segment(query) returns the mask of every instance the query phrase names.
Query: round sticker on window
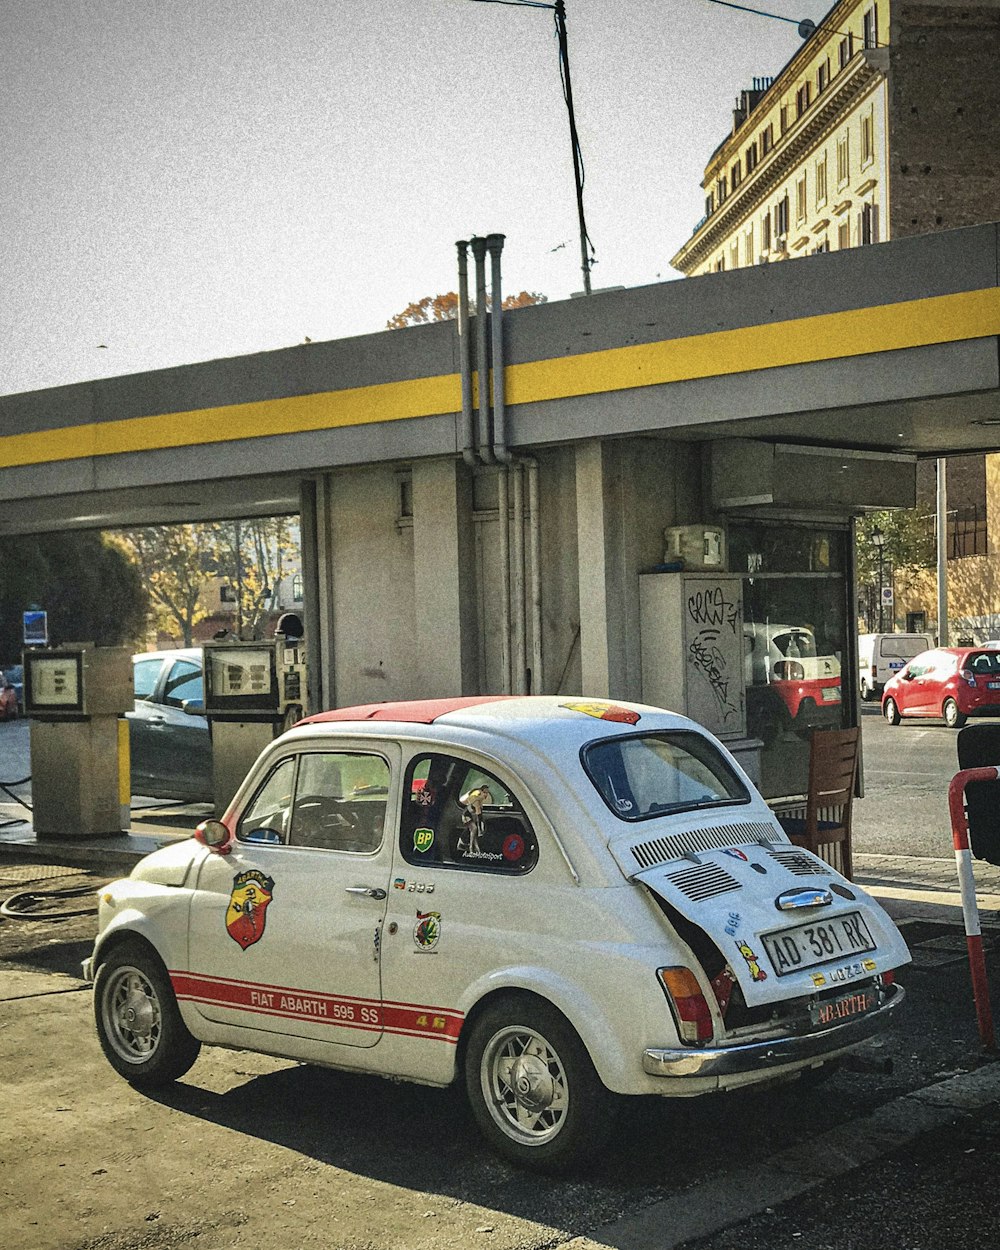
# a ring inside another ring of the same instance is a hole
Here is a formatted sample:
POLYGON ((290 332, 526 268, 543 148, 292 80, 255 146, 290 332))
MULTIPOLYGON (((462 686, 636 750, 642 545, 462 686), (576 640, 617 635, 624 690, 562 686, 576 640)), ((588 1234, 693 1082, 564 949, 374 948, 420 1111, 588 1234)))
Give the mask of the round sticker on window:
POLYGON ((517 862, 522 858, 525 848, 525 842, 523 837, 519 834, 510 834, 504 840, 502 846, 502 854, 504 859, 510 862, 517 862))

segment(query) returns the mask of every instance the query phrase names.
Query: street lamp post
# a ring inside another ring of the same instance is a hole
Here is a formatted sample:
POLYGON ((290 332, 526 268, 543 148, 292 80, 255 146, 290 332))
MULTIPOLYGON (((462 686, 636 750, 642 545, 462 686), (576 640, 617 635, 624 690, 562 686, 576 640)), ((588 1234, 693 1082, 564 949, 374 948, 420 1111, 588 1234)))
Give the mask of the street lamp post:
POLYGON ((878 557, 878 632, 883 632, 883 593, 884 571, 884 548, 885 534, 877 525, 871 532, 871 540, 877 549, 878 557))

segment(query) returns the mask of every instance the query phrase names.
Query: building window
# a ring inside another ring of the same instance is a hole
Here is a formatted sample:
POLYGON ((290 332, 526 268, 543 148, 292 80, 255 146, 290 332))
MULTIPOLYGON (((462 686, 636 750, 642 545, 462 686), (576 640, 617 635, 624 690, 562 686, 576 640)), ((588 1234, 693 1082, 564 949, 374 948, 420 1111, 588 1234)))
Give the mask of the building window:
POLYGON ((878 242, 878 204, 870 203, 863 206, 858 219, 858 240, 860 245, 870 245, 878 242))
POLYGON ((845 37, 841 39, 839 46, 839 66, 842 70, 847 65, 853 55, 853 33, 849 32, 845 37))
POLYGON ((785 240, 782 236, 787 236, 789 225, 789 198, 787 194, 776 204, 774 211, 774 228, 777 245, 783 248, 785 240))
POLYGON ((718 204, 721 206, 727 198, 728 191, 727 180, 724 175, 717 180, 716 187, 716 195, 718 204))
POLYGON ((864 168, 874 162, 874 115, 872 107, 861 117, 861 167, 864 168))
POLYGON ((804 172, 796 182, 796 221, 801 222, 805 220, 807 213, 807 182, 806 175, 804 172))
POLYGON ((947 525, 947 559, 954 559, 987 554, 988 548, 986 506, 972 505, 955 509, 949 517, 947 525))
POLYGON ((850 225, 849 221, 844 221, 838 225, 838 249, 842 250, 850 247, 850 225))
POLYGON ((838 186, 843 186, 849 181, 850 173, 849 146, 849 134, 845 133, 837 140, 837 172, 838 186))
POLYGON ((763 129, 760 134, 760 151, 762 156, 767 154, 771 149, 773 142, 773 135, 772 124, 768 123, 763 129))
POLYGON ((789 124, 789 106, 785 104, 781 104, 779 113, 780 127, 781 134, 785 133, 789 124))
POLYGON ((706 217, 711 216, 715 209, 715 201, 714 192, 710 192, 706 198, 705 203, 705 213, 706 217))
POLYGON ((753 265, 755 256, 754 249, 754 232, 753 225, 750 223, 744 234, 744 245, 745 261, 747 265, 753 265))
POLYGON ((817 160, 815 169, 816 187, 816 203, 818 207, 825 204, 828 196, 827 185, 827 160, 825 152, 822 157, 817 160))
POLYGON ((731 185, 734 191, 740 184, 742 180, 742 168, 741 163, 738 159, 731 167, 730 175, 731 185))
POLYGON ((772 225, 770 212, 764 214, 761 220, 761 244, 762 252, 766 252, 770 250, 772 242, 772 225))
POLYGON ((830 251, 830 245, 828 237, 824 237, 822 241, 813 248, 813 254, 822 254, 830 251))
POLYGON ((799 87, 796 92, 796 116, 801 117, 809 106, 810 102, 810 83, 806 82, 799 87))
POLYGON ((724 255, 718 258, 715 265, 715 272, 724 272, 726 267, 724 255))
POLYGON ((220 603, 235 603, 237 600, 236 589, 227 584, 220 585, 219 593, 220 603))
POLYGON ((291 584, 292 598, 295 603, 301 603, 304 597, 303 578, 301 573, 297 573, 293 575, 291 584))
POLYGON ((730 251, 730 268, 735 269, 739 268, 739 250, 738 239, 731 244, 730 251))
POLYGON ((868 48, 878 48, 878 16, 877 5, 874 5, 865 12, 863 19, 863 47, 868 48))
POLYGON ((817 93, 821 93, 829 83, 830 79, 830 63, 828 57, 818 67, 816 79, 817 89, 817 93))
POLYGON ((745 152, 745 161, 746 171, 748 176, 756 166, 758 159, 758 155, 757 142, 749 144, 745 152))

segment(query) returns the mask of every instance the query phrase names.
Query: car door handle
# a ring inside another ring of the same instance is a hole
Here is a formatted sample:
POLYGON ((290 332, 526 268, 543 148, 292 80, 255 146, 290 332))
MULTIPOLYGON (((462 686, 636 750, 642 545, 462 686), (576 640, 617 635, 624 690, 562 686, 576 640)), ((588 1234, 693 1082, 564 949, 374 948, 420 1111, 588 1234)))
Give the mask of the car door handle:
POLYGON ((351 887, 345 887, 346 892, 379 900, 386 898, 386 890, 382 889, 363 886, 355 886, 351 887))

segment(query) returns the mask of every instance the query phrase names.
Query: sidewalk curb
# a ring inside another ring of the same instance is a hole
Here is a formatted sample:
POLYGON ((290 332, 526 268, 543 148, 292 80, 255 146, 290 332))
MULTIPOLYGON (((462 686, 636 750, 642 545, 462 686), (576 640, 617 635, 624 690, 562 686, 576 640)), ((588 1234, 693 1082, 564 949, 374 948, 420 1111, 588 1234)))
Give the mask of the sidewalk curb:
POLYGON ((923 1134, 951 1123, 958 1115, 979 1110, 1000 1101, 1000 1062, 988 1061, 981 1067, 900 1096, 869 1115, 849 1122, 771 1156, 753 1169, 752 1182, 742 1192, 735 1188, 731 1174, 720 1174, 634 1214, 601 1226, 591 1234, 560 1243, 555 1250, 671 1250, 735 1225, 894 1151, 923 1134))

